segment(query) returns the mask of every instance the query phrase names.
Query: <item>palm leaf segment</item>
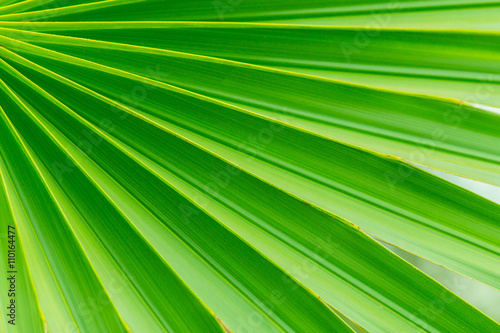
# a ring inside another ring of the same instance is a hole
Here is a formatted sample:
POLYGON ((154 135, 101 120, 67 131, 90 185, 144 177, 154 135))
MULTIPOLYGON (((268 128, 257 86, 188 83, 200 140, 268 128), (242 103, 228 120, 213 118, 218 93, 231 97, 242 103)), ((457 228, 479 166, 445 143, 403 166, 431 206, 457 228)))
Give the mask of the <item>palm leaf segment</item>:
MULTIPOLYGON (((414 166, 409 161, 500 186, 499 114, 500 96, 498 1, 443 0, 435 1, 226 1, 61 1, 0 1, 0 208, 2 233, 10 225, 16 229, 18 323, 15 327, 2 320, 2 330, 8 332, 272 332, 351 332, 344 319, 372 332, 498 332, 498 324, 375 241, 380 239, 499 289, 499 206, 414 166)), ((2 295, 2 319, 9 300, 2 295)))

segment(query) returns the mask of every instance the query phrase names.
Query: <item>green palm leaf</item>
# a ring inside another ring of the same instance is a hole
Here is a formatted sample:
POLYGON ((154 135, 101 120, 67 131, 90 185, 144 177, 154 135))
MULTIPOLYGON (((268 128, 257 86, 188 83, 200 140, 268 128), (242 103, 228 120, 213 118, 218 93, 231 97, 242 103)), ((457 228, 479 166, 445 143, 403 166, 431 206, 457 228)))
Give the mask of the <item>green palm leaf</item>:
MULTIPOLYGON (((410 162, 500 186, 498 63, 498 1, 403 1, 396 3, 369 1, 211 1, 0 1, 0 211, 2 231, 16 227, 17 326, 1 321, 5 332, 334 332, 353 331, 344 318, 357 330, 380 332, 497 332, 498 324, 377 242, 393 244, 500 290, 499 205, 422 170, 410 162), (376 18, 386 20, 375 27, 369 23, 376 18)), ((10 300, 2 294, 2 319, 10 300)), ((10 287, 4 279, 2 289, 10 287)))

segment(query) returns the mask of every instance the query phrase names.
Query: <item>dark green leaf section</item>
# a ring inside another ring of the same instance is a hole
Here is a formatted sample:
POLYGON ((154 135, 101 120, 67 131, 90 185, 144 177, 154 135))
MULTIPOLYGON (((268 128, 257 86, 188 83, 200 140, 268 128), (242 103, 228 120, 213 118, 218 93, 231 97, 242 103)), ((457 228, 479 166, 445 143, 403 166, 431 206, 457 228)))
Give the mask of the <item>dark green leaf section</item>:
MULTIPOLYGON (((57 72, 66 75, 111 98, 137 108, 194 138, 203 137, 203 144, 213 142, 209 147, 217 150, 218 154, 236 151, 247 157, 234 160, 237 164, 251 158, 261 161, 260 166, 272 165, 273 172, 251 169, 265 179, 332 212, 358 224, 372 234, 393 244, 409 246, 410 250, 492 285, 497 286, 498 269, 494 264, 498 259, 498 216, 499 206, 482 198, 397 160, 367 152, 285 126, 272 140, 266 139, 266 133, 281 125, 240 109, 228 106, 201 96, 121 71, 73 59, 77 66, 68 64, 68 58, 60 54, 44 52, 51 60, 31 55, 29 57, 57 72), (290 173, 295 176, 294 181, 302 181, 311 189, 307 191, 285 180, 290 173), (140 99, 140 107, 132 96, 139 89, 147 93, 147 98, 140 99), (328 189, 328 198, 314 192, 328 189), (413 231, 402 235, 392 231, 405 229, 413 231), (448 193, 447 197, 441 196, 441 191, 448 193)), ((55 94, 60 88, 46 88, 55 94)), ((107 113, 106 108, 96 108, 107 113)), ((41 74, 29 73, 35 77, 41 74)), ((64 101, 69 97, 61 96, 64 101)))
MULTIPOLYGON (((6 324, 8 297, 0 297, 1 332, 223 332, 352 332, 348 324, 375 332, 498 332, 498 324, 372 239, 388 242, 499 289, 500 206, 410 165, 405 160, 500 186, 499 131, 500 82, 498 30, 499 1, 443 0, 338 0, 173 1, 147 0, 0 0, 0 235, 3 254, 8 224, 16 227, 18 327, 6 324)), ((3 278, 0 289, 7 290, 10 282, 3 278)), ((1 255, 0 265, 7 266, 7 255, 1 255)))
MULTIPOLYGON (((107 47, 102 41, 109 41, 209 56, 284 69, 306 74, 390 89, 459 99, 472 103, 500 106, 499 75, 496 60, 500 51, 498 47, 500 35, 496 33, 459 30, 439 30, 365 29, 341 27, 321 27, 293 25, 258 24, 161 22, 148 24, 128 22, 118 25, 110 23, 57 23, 34 25, 32 30, 97 40, 94 46, 107 47), (115 33, 119 27, 121 34, 115 33), (147 36, 155 35, 153 40, 147 36), (456 53, 461 55, 457 60, 456 53)), ((53 38, 30 38, 29 34, 18 33, 18 38, 39 43, 59 43, 70 44, 78 42, 53 38)), ((13 23, 4 26, 18 29, 22 27, 13 23)))
MULTIPOLYGON (((478 323, 455 322, 457 315, 453 315, 447 320, 442 317, 438 320, 419 310, 437 299, 447 299, 446 313, 461 312, 465 304, 437 284, 406 264, 344 221, 335 221, 328 215, 251 176, 169 133, 138 118, 129 116, 124 119, 123 114, 109 112, 109 104, 81 93, 81 89, 74 89, 69 81, 64 80, 68 86, 62 85, 57 81, 29 70, 22 70, 48 93, 67 91, 60 100, 92 123, 96 129, 105 117, 111 124, 121 124, 111 131, 103 128, 115 137, 180 178, 207 193, 214 199, 239 212, 250 221, 258 221, 259 227, 306 256, 316 261, 336 275, 362 291, 375 290, 382 295, 375 300, 390 308, 398 315, 413 321, 420 330, 446 330, 453 325, 473 327, 478 323), (209 184, 211 176, 226 171, 234 175, 225 187, 220 187, 214 194, 212 189, 203 188, 203 184, 209 184), (329 241, 324 235, 334 234, 334 239, 329 241), (389 281, 385 274, 389 269, 392 273, 389 281), (336 246, 332 247, 330 241, 335 241, 336 246)), ((90 130, 78 124, 74 119, 35 94, 23 90, 26 99, 37 101, 37 105, 47 105, 39 110, 70 139, 72 134, 90 130)), ((133 171, 132 165, 110 147, 105 154, 108 158, 105 163, 97 151, 93 150, 91 155, 109 174, 113 174, 126 189, 129 185, 124 170, 120 173, 116 170, 119 165, 128 165, 129 173, 139 178, 133 171), (111 160, 118 164, 110 165, 111 160)), ((323 140, 280 125, 278 142, 293 142, 298 145, 303 144, 302 134, 317 147, 323 140)), ((244 135, 255 135, 260 128, 272 128, 272 124, 255 117, 248 117, 230 126, 241 129, 244 135)), ((183 202, 175 202, 169 207, 189 207, 189 231, 204 219, 201 212, 183 202)), ((351 154, 351 165, 354 158, 362 163, 370 154, 338 144, 336 151, 338 159, 339 154, 351 154), (356 154, 360 154, 365 158, 355 158, 356 154)), ((385 169, 391 166, 392 160, 384 159, 374 155, 367 163, 373 164, 382 163, 381 168, 385 169)), ((165 216, 159 207, 160 201, 155 207, 147 205, 152 198, 140 201, 160 217, 165 216)), ((162 195, 166 190, 158 184, 160 192, 153 194, 160 200, 166 200, 162 195)), ((136 185, 134 190, 140 200, 145 190, 136 185)), ((138 184, 152 184, 158 181, 138 178, 138 184)), ((182 225, 176 227, 182 237, 189 237, 182 225)), ((107 145, 104 140, 96 149, 104 149, 107 145)), ((489 320, 484 318, 485 329, 489 329, 489 320)), ((289 147, 281 146, 281 152, 289 152, 289 147)), ((264 152, 262 147, 254 146, 260 153, 264 152)), ((192 243, 203 244, 197 237, 192 243)), ((90 136, 95 137, 99 133, 93 132, 90 136)), ((217 262, 225 262, 219 256, 217 262)), ((218 120, 225 119, 218 114, 218 120)), ((491 329, 497 325, 491 322, 491 329)), ((39 67, 38 73, 45 72, 39 67)), ((108 77, 105 82, 113 82, 108 77)), ((18 82, 12 85, 21 87, 18 82)), ((237 119, 234 113, 231 119, 237 119)), ((169 222, 175 225, 179 222, 169 222)))
MULTIPOLYGON (((163 325, 166 331, 177 332, 183 332, 187 330, 201 332, 208 328, 212 331, 222 330, 216 320, 203 306, 171 270, 137 234, 110 203, 106 200, 95 186, 88 186, 89 182, 82 173, 73 172, 64 182, 64 188, 70 199, 74 202, 78 202, 78 208, 83 217, 91 226, 94 231, 105 243, 112 252, 113 256, 128 277, 155 313, 158 319, 163 325), (87 191, 78 191, 84 187, 87 191)), ((60 150, 48 149, 54 144, 41 129, 33 127, 32 121, 28 122, 26 110, 18 109, 7 109, 12 120, 22 132, 26 130, 31 134, 24 136, 40 159, 48 163, 44 166, 60 173, 76 167, 60 150), (32 140, 38 136, 39 140, 32 140)), ((25 101, 26 108, 32 108, 25 101)), ((102 319, 105 324, 109 319, 102 319)))
MULTIPOLYGON (((500 35, 495 32, 485 32, 462 30, 421 30, 401 29, 367 30, 366 34, 372 34, 364 44, 357 40, 361 32, 357 28, 341 27, 243 23, 165 22, 148 23, 142 22, 77 22, 73 23, 57 22, 42 24, 34 24, 29 30, 18 23, 4 22, 1 27, 27 30, 8 33, 21 38, 43 43, 61 43, 70 44, 71 41, 31 36, 31 31, 36 31, 66 36, 78 37, 103 42, 113 42, 195 54, 276 67, 283 67, 356 71, 392 71, 404 76, 430 76, 461 80, 478 80, 480 76, 474 77, 474 73, 483 74, 499 74, 500 69, 495 64, 500 50, 498 46, 500 35), (458 53, 462 54, 460 58, 454 57, 458 53), (303 43, 307 43, 307 48, 303 47, 303 43)), ((492 81, 499 82, 496 75, 492 81)), ((102 42, 101 48, 107 46, 102 42)))
MULTIPOLYGON (((481 103, 483 97, 496 99, 498 75, 491 71, 498 56, 493 37, 483 34, 452 34, 391 32, 388 37, 376 39, 353 64, 343 64, 359 69, 369 63, 371 68, 388 70, 386 64, 391 64, 391 68, 421 77, 428 77, 437 70, 445 76, 440 79, 470 81, 475 89, 464 93, 465 102, 377 89, 318 77, 279 70, 279 68, 299 64, 307 69, 322 68, 328 72, 330 63, 342 65, 342 45, 354 37, 356 32, 352 30, 300 28, 296 26, 284 28, 258 28, 245 25, 235 28, 230 25, 189 24, 184 27, 175 25, 152 24, 150 29, 138 24, 124 24, 120 30, 129 32, 116 37, 116 30, 94 30, 91 25, 77 36, 97 39, 92 41, 51 35, 32 34, 19 31, 7 31, 10 36, 39 44, 51 49, 113 67, 118 58, 121 70, 171 84, 249 109, 262 115, 283 121, 327 137, 383 153, 400 157, 410 161, 494 184, 500 184, 500 150, 495 143, 498 139, 499 114, 474 107, 475 103, 481 103), (309 40, 311 56, 298 47, 304 40, 309 40), (417 54, 414 44, 428 53, 419 53, 418 59, 409 56, 405 59, 401 54, 417 54), (465 54, 459 62, 451 61, 456 53, 465 54), (153 42, 144 42, 148 35, 160 36, 153 42), (450 47, 463 38, 463 48, 450 47), (128 43, 122 44, 103 43, 100 39, 128 43), (265 52, 274 46, 276 50, 271 57, 265 52), (156 48, 134 47, 135 44, 150 47, 154 44, 156 48), (413 40, 426 40, 421 44, 410 42, 413 40), (481 51, 479 56, 473 51, 463 52, 472 49, 481 51), (209 58, 195 54, 222 57, 209 58), (394 58, 386 56, 386 52, 394 54, 394 58), (226 59, 242 61, 247 63, 230 61, 226 59)), ((135 88, 135 95, 144 94, 141 88, 135 88)))
MULTIPOLYGON (((2 100, 2 108, 0 126, 0 150, 5 170, 4 177, 9 177, 15 187, 21 203, 39 243, 52 270, 53 276, 57 283, 75 322, 75 326, 82 330, 91 331, 95 330, 102 331, 127 332, 126 327, 110 301, 100 311, 91 316, 85 315, 81 310, 81 305, 86 303, 88 297, 106 297, 101 284, 60 210, 55 206, 50 194, 34 168, 20 141, 19 135, 6 114, 11 115, 18 107, 8 86, 2 81, 0 85, 2 100)), ((72 323, 67 323, 65 327, 72 327, 72 323)), ((19 114, 18 110, 14 114, 19 114)))
POLYGON ((53 0, 45 1, 23 13, 12 12, 0 16, 0 21, 44 21, 48 19, 61 22, 76 21, 139 21, 201 21, 264 22, 293 23, 369 27, 406 26, 413 27, 472 27, 492 30, 499 27, 494 17, 500 7, 497 0, 474 1, 470 0, 426 0, 422 1, 410 0, 393 1, 387 0, 380 1, 370 0, 342 1, 314 0, 309 1, 297 0, 258 0, 254 1, 232 0, 216 0, 212 1, 198 0, 191 1, 131 0, 83 1, 53 0), (482 20, 477 19, 476 15, 482 15, 482 20))
MULTIPOLYGON (((99 191, 97 187, 91 185, 82 173, 75 172, 65 179, 64 188, 70 200, 78 203, 79 212, 98 236, 106 245, 119 265, 155 313, 158 319, 163 325, 166 331, 181 332, 188 330, 193 331, 203 331, 209 327, 214 332, 221 329, 216 321, 179 279, 157 255, 151 247, 133 230, 129 224, 99 191), (87 191, 79 190, 83 188, 87 191)), ((37 135, 42 138, 31 145, 41 159, 47 163, 45 167, 56 171, 55 176, 60 176, 60 172, 77 167, 65 156, 63 151, 55 151, 48 148, 53 144, 40 129, 26 128, 30 123, 25 120, 19 127, 21 131, 28 130, 31 135, 25 137, 30 144, 37 135)), ((18 123, 23 115, 18 108, 15 114, 10 114, 13 122, 18 123)))
POLYGON ((7 273, 6 278, 1 278, 0 283, 1 289, 3 294, 0 298, 1 309, 0 313, 2 317, 0 325, 0 330, 7 333, 26 332, 40 333, 44 331, 44 321, 33 284, 31 275, 32 273, 27 265, 26 255, 23 247, 20 233, 11 211, 12 207, 6 191, 6 182, 3 178, 3 166, 0 170, 0 243, 2 248, 0 260, 0 265, 7 273), (11 309, 15 310, 15 317, 11 316, 11 309), (11 274, 15 276, 15 280, 10 280, 11 274), (15 284, 11 292, 11 282, 15 284), (14 299, 14 307, 11 305, 14 299))
MULTIPOLYGON (((293 280, 285 284, 290 278, 278 268, 211 217, 196 207, 168 185, 129 157, 116 149, 108 141, 102 141, 92 151, 92 159, 159 219, 163 223, 207 261, 242 294, 251 299, 262 312, 266 313, 277 326, 286 331, 323 332, 351 331, 328 307, 312 294, 293 280), (278 306, 269 307, 275 294, 287 295, 285 303, 278 306), (187 224, 185 220, 185 209, 193 210, 197 217, 193 223, 187 224)), ((85 180, 75 172, 63 178, 65 187, 81 209, 81 213, 90 221, 98 221, 95 216, 84 214, 99 214, 100 225, 95 225, 98 233, 103 233, 107 244, 117 250, 120 239, 124 242, 121 246, 141 246, 141 242, 133 242, 133 236, 123 237, 118 234, 126 231, 116 216, 110 215, 115 209, 105 207, 106 202, 99 199, 96 188, 85 186, 85 180), (81 191, 83 185, 88 192, 81 191), (102 221, 111 221, 104 225, 102 221), (97 209, 90 206, 99 205, 97 209)), ((202 331, 211 326, 201 318, 193 321, 197 312, 193 302, 168 293, 175 289, 175 281, 159 278, 155 275, 149 277, 149 287, 156 291, 158 315, 166 317, 165 322, 174 331, 183 332, 187 330, 193 331, 197 327, 202 331), (161 282, 170 288, 156 284, 161 282)), ((86 133, 86 138, 98 138, 97 133, 83 125, 65 112, 54 113, 54 106, 24 88, 19 94, 36 105, 36 110, 84 152, 90 154, 86 141, 82 141, 81 133, 86 133)), ((58 170, 51 167, 50 161, 66 161, 65 153, 54 146, 54 142, 36 126, 31 117, 24 111, 11 116, 18 127, 27 133, 26 139, 44 162, 46 167, 54 172, 58 170)), ((153 269, 147 267, 162 268, 161 263, 147 262, 155 259, 143 251, 127 249, 143 255, 144 269, 140 270, 139 261, 137 270, 129 272, 131 278, 142 280, 138 277, 153 269)), ((14 89, 19 87, 16 82, 12 82, 14 89)))

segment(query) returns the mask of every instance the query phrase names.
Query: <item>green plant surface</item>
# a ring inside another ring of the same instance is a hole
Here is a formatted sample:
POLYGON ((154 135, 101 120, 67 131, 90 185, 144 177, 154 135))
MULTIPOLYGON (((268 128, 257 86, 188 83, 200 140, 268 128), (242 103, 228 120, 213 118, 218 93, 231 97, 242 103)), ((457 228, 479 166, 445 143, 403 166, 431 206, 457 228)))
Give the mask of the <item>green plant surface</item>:
MULTIPOLYGON (((0 235, 2 241, 2 245, 7 244, 14 246, 13 250, 16 250, 16 264, 9 263, 7 256, 0 256, 0 265, 4 268, 8 268, 8 272, 19 271, 16 275, 17 282, 19 287, 15 301, 18 315, 27 319, 18 323, 18 331, 35 332, 43 331, 43 319, 38 302, 38 298, 33 286, 32 277, 30 276, 31 272, 26 263, 26 251, 24 250, 17 225, 10 225, 16 229, 9 228, 8 221, 13 221, 13 217, 11 213, 10 207, 14 207, 15 204, 10 201, 7 195, 6 189, 3 185, 0 189, 0 219, 2 231, 0 235), (9 234, 9 230, 15 234, 9 234)), ((1 289, 3 293, 10 292, 11 287, 8 279, 12 275, 8 273, 6 278, 0 280, 1 289)), ((4 316, 11 313, 6 309, 10 306, 10 301, 3 294, 0 300, 3 314, 4 308, 7 312, 4 316)), ((0 326, 2 332, 6 332, 7 322, 11 317, 3 317, 0 326)), ((6 184, 6 180, 3 177, 3 167, 0 173, 2 180, 2 184, 6 184)))
POLYGON ((466 0, 404 0, 392 1, 358 0, 354 1, 342 0, 338 1, 318 0, 305 1, 301 0, 258 0, 254 1, 234 0, 223 0, 207 1, 203 0, 181 1, 146 0, 118 0, 92 1, 78 0, 74 1, 62 0, 26 0, 6 8, 0 16, 0 21, 44 21, 48 19, 52 21, 109 21, 111 16, 114 21, 220 21, 243 22, 268 22, 344 26, 367 27, 377 29, 381 27, 464 29, 476 29, 492 31, 498 30, 498 12, 500 4, 497 0, 484 0, 480 1, 466 0), (22 8, 30 9, 22 13, 22 8))
MULTIPOLYGON (((96 30, 104 24, 82 25, 91 30, 75 33, 87 39, 25 33, 17 30, 7 30, 7 36, 40 44, 76 57, 113 67, 119 57, 121 70, 156 80, 154 67, 159 63, 167 74, 160 81, 246 108, 333 139, 342 137, 342 141, 382 153, 401 157, 410 161, 494 184, 499 185, 499 147, 495 143, 497 131, 497 115, 483 110, 472 102, 487 102, 499 95, 491 71, 499 55, 492 46, 497 44, 485 35, 483 43, 476 41, 466 46, 471 56, 448 66, 446 81, 453 80, 453 76, 465 79, 464 69, 470 68, 470 79, 477 95, 491 97, 484 101, 468 90, 461 97, 468 102, 383 90, 315 76, 299 74, 290 70, 274 70, 275 63, 298 63, 315 68, 333 58, 329 48, 340 50, 343 44, 354 38, 353 31, 346 31, 289 28, 277 29, 271 26, 257 26, 226 24, 211 24, 199 33, 204 24, 187 24, 187 28, 176 24, 122 24, 118 27, 122 33, 117 39, 112 29, 96 30), (297 43, 312 36, 321 42, 297 55, 297 43), (275 54, 274 63, 264 56, 266 50, 284 39, 288 32, 290 36, 275 54), (326 41, 346 33, 344 40, 332 46, 325 45, 326 41), (243 76, 245 81, 232 86, 229 82, 243 76), (243 40, 243 45, 257 45, 261 40, 262 48, 237 46, 243 40), (150 34, 161 36, 150 42, 145 42, 150 34), (154 42, 159 47, 172 49, 176 52, 151 47, 154 42), (476 56, 478 45, 483 45, 483 52, 476 56), (128 44, 145 46, 131 49, 128 44), (488 82, 480 81, 481 76, 488 77, 488 82), (368 107, 372 108, 370 114, 362 111, 368 107), (201 53, 210 57, 197 56, 192 53, 201 53), (230 72, 229 76, 213 75, 230 72), (121 43, 102 42, 103 39, 121 43), (272 89, 278 86, 281 94, 272 89), (204 41, 197 47, 196 40, 204 41)), ((451 60, 458 51, 442 46, 435 51, 429 46, 437 42, 428 36, 412 33, 416 36, 399 36, 389 44, 404 41, 411 45, 411 39, 428 40, 428 45, 416 43, 410 54, 414 54, 419 47, 435 57, 419 64, 416 56, 400 62, 400 69, 410 73, 409 64, 415 67, 414 72, 432 72, 451 60)), ((382 43, 375 51, 363 50, 362 62, 389 62, 397 65, 398 54, 391 49, 394 59, 380 56, 391 48, 382 43)), ((18 42, 17 49, 61 61, 63 56, 18 42)), ((463 37, 445 35, 448 44, 463 37)), ((426 78, 431 74, 422 73, 414 76, 426 78)), ((444 44, 444 37, 439 35, 435 38, 444 44)), ((67 25, 56 25, 56 29, 62 29, 67 25)), ((344 58, 339 50, 338 59, 344 58)), ((421 51, 418 58, 426 57, 421 51)))
POLYGON ((14 224, 17 231, 18 299, 17 328, 5 321, 7 280, 1 282, 2 331, 9 332, 353 332, 497 332, 500 325, 381 244, 389 243, 500 290, 500 205, 419 168, 417 164, 500 186, 499 71, 498 1, 402 1, 398 2, 298 0, 220 1, 0 1, 0 223, 2 238, 2 266, 6 266, 7 227, 14 224), (381 27, 368 25, 378 15, 387 20, 381 27))

